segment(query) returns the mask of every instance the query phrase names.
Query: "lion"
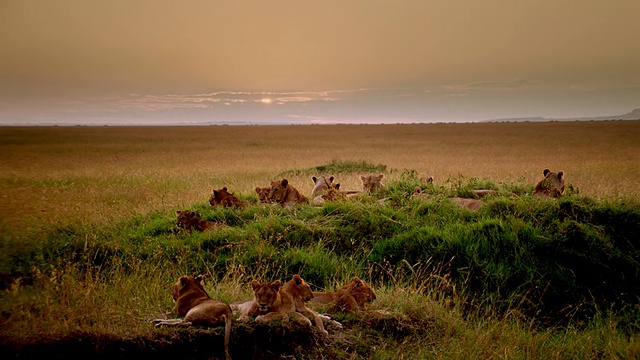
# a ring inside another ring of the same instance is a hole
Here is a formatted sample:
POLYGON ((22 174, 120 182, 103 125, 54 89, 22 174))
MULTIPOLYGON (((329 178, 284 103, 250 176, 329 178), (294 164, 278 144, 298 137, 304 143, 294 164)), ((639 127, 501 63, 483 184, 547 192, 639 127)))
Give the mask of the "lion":
POLYGON ((268 204, 272 202, 269 198, 270 187, 266 187, 260 188, 262 187, 257 187, 256 186, 255 191, 258 196, 260 203, 266 203, 268 204))
POLYGON ((308 204, 309 200, 306 196, 302 195, 298 190, 289 183, 287 179, 283 179, 280 181, 271 181, 271 185, 269 195, 269 199, 273 202, 287 207, 291 207, 297 204, 308 204))
POLYGON ((326 190, 324 194, 317 196, 313 199, 313 204, 322 204, 326 202, 335 201, 345 200, 349 194, 346 192, 340 191, 340 183, 331 184, 331 187, 327 190, 326 190))
POLYGON ((312 326, 311 321, 300 313, 296 311, 294 300, 291 294, 281 290, 282 284, 280 280, 276 280, 272 282, 263 283, 253 280, 251 284, 254 294, 254 300, 235 303, 232 307, 241 313, 237 321, 242 322, 246 322, 251 318, 255 318, 256 323, 264 323, 275 320, 280 320, 284 323, 288 323, 290 315, 296 321, 304 325, 312 326))
POLYGON ((382 174, 378 175, 361 176, 364 191, 368 193, 383 192, 385 191, 385 185, 380 180, 385 176, 382 174))
POLYGON ((322 177, 317 178, 313 175, 312 180, 314 183, 314 187, 312 191, 312 196, 315 197, 319 196, 323 194, 328 190, 332 188, 334 177, 330 176, 328 180, 325 176, 320 176, 322 177))
POLYGON ((222 223, 204 220, 199 219, 196 213, 192 211, 188 210, 176 211, 177 218, 177 222, 176 224, 180 233, 184 230, 190 232, 194 230, 201 232, 207 231, 211 231, 225 225, 222 223))
POLYGON ((557 198, 563 195, 565 188, 563 173, 563 171, 559 171, 558 173, 552 172, 548 169, 544 169, 543 174, 545 177, 544 179, 537 183, 532 197, 541 198, 557 198))
POLYGON ((463 209, 471 210, 472 211, 476 211, 485 204, 482 200, 478 199, 464 198, 458 197, 454 197, 449 199, 452 203, 463 209))
POLYGON ((222 187, 224 188, 216 190, 214 189, 212 190, 209 202, 211 206, 220 205, 227 207, 242 207, 247 206, 245 202, 239 199, 230 193, 229 193, 227 187, 222 187))
POLYGON ((366 304, 376 300, 376 295, 373 289, 364 281, 355 276, 348 284, 334 292, 313 292, 314 297, 310 300, 310 305, 315 308, 319 308, 332 310, 344 313, 351 313, 355 314, 363 312, 366 308, 366 304))
POLYGON ((323 318, 319 314, 307 307, 305 303, 309 302, 314 296, 310 286, 300 276, 296 274, 282 288, 281 292, 290 294, 294 302, 295 311, 299 312, 308 319, 313 321, 320 332, 326 336, 329 333, 324 329, 323 318))
POLYGON ((184 317, 184 319, 155 319, 156 327, 165 326, 216 326, 221 323, 225 323, 224 347, 226 360, 230 360, 229 349, 229 340, 233 318, 232 310, 229 304, 212 299, 204 289, 201 283, 203 277, 181 276, 178 281, 174 284, 172 292, 173 299, 176 303, 173 311, 177 312, 178 316, 184 317))

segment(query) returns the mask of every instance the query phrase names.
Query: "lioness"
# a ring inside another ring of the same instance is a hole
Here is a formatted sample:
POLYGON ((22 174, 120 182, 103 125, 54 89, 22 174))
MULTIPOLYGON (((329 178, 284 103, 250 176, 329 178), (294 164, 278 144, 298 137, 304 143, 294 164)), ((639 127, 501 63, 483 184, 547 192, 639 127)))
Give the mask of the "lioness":
POLYGON ((242 207, 247 206, 245 202, 239 199, 230 193, 229 193, 227 187, 222 188, 217 190, 213 189, 210 197, 209 202, 211 206, 220 205, 227 207, 242 207))
POLYGON ((361 176, 361 180, 362 182, 364 191, 368 193, 384 192, 385 187, 381 180, 385 175, 381 174, 379 175, 375 175, 361 176))
POLYGON ((477 211, 480 207, 484 205, 483 201, 478 199, 462 198, 458 197, 454 197, 449 200, 454 204, 463 209, 465 209, 473 211, 477 211))
POLYGON ((308 198, 300 193, 297 189, 290 184, 287 179, 283 179, 279 182, 271 181, 271 185, 270 189, 269 198, 272 202, 288 207, 291 207, 297 204, 308 204, 309 202, 308 198))
POLYGON ((312 180, 314 183, 314 187, 312 191, 312 196, 315 197, 319 196, 323 194, 328 190, 332 188, 332 185, 334 178, 333 176, 330 176, 328 180, 323 176, 317 178, 313 175, 312 180))
POLYGON ((271 201, 269 198, 270 187, 266 187, 260 188, 262 187, 257 187, 256 186, 255 191, 258 196, 260 203, 271 203, 271 201))
POLYGON ((319 308, 349 313, 358 313, 364 311, 366 304, 371 302, 376 299, 376 295, 372 288, 364 281, 355 276, 349 283, 335 292, 313 292, 314 298, 310 300, 310 305, 315 308, 319 308))
POLYGON ((544 179, 537 183, 532 197, 543 198, 557 198, 563 195, 565 187, 564 184, 563 171, 557 172, 559 173, 552 172, 548 169, 544 169, 543 174, 545 177, 544 179))
POLYGON ((280 280, 276 280, 270 283, 261 283, 254 279, 251 283, 254 293, 254 299, 249 302, 244 302, 236 303, 234 307, 242 312, 238 319, 239 322, 245 322, 254 316, 257 323, 264 323, 275 320, 280 320, 284 323, 288 322, 290 316, 297 322, 310 326, 312 325, 309 319, 296 311, 294 300, 290 293, 281 291, 282 284, 280 280))
POLYGON ((188 210, 181 210, 176 211, 177 218, 177 222, 176 224, 180 233, 184 230, 190 232, 194 230, 201 232, 214 230, 219 227, 224 226, 222 223, 204 220, 199 219, 196 213, 192 211, 188 210))
POLYGON ((156 327, 163 326, 216 326, 221 323, 225 323, 225 336, 224 341, 225 359, 230 360, 229 349, 229 340, 233 317, 231 307, 226 303, 212 299, 204 289, 201 283, 202 277, 183 276, 173 285, 172 296, 176 303, 174 309, 179 315, 184 317, 184 319, 155 319, 156 327))
POLYGON ((296 274, 282 288, 281 292, 290 294, 293 299, 295 310, 314 322, 318 330, 325 335, 329 333, 324 329, 323 320, 316 312, 308 308, 305 303, 309 302, 314 296, 310 287, 300 276, 296 274))

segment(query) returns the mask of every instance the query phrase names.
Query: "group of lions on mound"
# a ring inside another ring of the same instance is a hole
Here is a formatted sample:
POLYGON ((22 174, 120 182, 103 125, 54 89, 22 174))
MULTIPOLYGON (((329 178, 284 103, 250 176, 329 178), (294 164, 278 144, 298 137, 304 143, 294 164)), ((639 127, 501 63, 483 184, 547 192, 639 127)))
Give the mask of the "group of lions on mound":
POLYGON ((234 315, 238 316, 237 322, 248 322, 252 319, 257 323, 265 323, 275 320, 279 320, 286 324, 291 319, 300 324, 312 327, 315 323, 315 328, 326 337, 328 334, 324 327, 325 322, 341 327, 340 323, 332 320, 329 316, 321 314, 309 308, 307 304, 327 311, 347 313, 360 313, 365 310, 365 305, 376 299, 375 292, 366 282, 355 276, 352 281, 335 292, 313 292, 308 284, 297 274, 283 285, 280 280, 261 283, 256 280, 252 280, 253 299, 241 301, 230 304, 212 299, 205 290, 202 284, 202 277, 181 276, 173 286, 172 297, 175 302, 174 312, 184 319, 154 319, 155 326, 217 326, 224 323, 224 350, 226 359, 230 359, 229 350, 229 341, 234 315))
MULTIPOLYGON (((321 176, 312 178, 314 185, 312 192, 313 204, 320 205, 326 202, 337 201, 361 194, 381 194, 385 192, 386 187, 381 181, 384 175, 374 175, 360 176, 364 190, 340 190, 340 183, 335 183, 333 175, 329 177, 321 176)), ((285 179, 278 181, 271 181, 270 187, 256 187, 255 191, 261 204, 277 204, 290 208, 298 204, 309 204, 310 200, 285 179)), ((565 188, 563 171, 553 172, 545 168, 543 172, 544 178, 536 184, 532 197, 539 198, 557 198, 563 195, 565 188)), ((225 224, 198 219, 196 212, 185 210, 177 212, 177 225, 180 230, 193 231, 207 231, 219 228, 225 224)), ((218 206, 242 208, 249 204, 245 201, 241 200, 229 192, 227 188, 213 189, 209 200, 210 206, 218 206)), ((494 190, 473 190, 474 198, 451 197, 449 201, 461 208, 473 211, 477 210, 486 203, 481 198, 498 193, 494 190)), ((430 198, 430 195, 422 193, 422 189, 418 186, 414 189, 413 198, 430 198)), ((421 181, 432 183, 434 178, 430 177, 421 181)))

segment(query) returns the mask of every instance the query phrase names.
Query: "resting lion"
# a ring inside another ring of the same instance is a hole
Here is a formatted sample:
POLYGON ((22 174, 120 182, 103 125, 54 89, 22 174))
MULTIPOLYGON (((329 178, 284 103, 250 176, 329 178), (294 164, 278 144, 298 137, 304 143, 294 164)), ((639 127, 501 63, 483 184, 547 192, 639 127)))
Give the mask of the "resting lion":
POLYGON ((188 210, 176 211, 177 218, 177 222, 176 224, 179 229, 179 233, 183 230, 190 232, 194 230, 201 232, 213 230, 220 227, 225 225, 222 223, 204 220, 199 219, 196 213, 192 211, 188 210))
POLYGON ((283 179, 279 182, 271 181, 271 185, 269 195, 269 199, 273 202, 287 207, 291 207, 297 204, 308 204, 309 202, 308 198, 300 193, 297 189, 290 184, 287 179, 283 179))
POLYGON ((317 196, 313 199, 313 204, 323 204, 326 202, 345 200, 347 197, 346 193, 339 190, 340 186, 339 182, 334 184, 332 184, 330 188, 326 190, 324 194, 317 196))
POLYGON ((345 313, 359 313, 365 310, 366 304, 371 302, 376 299, 376 295, 373 289, 364 281, 355 276, 348 284, 339 289, 335 292, 313 292, 314 298, 310 300, 310 305, 314 308, 345 313))
POLYGON ((257 187, 256 186, 255 191, 258 196, 259 202, 262 203, 271 203, 271 201, 269 198, 270 187, 266 187, 260 188, 262 187, 257 187))
POLYGON ((213 189, 210 197, 209 202, 211 206, 220 205, 226 207, 242 207, 247 206, 245 202, 239 199, 230 193, 229 193, 227 187, 222 188, 217 190, 213 189))
POLYGON ((563 175, 563 171, 557 172, 559 173, 552 172, 548 169, 544 169, 543 174, 545 177, 544 179, 537 183, 532 197, 543 198, 557 198, 563 195, 565 188, 564 180, 563 175))
POLYGON ((264 323, 275 320, 280 320, 286 324, 291 316, 295 321, 305 325, 312 326, 311 321, 296 310, 294 299, 290 293, 282 291, 282 284, 280 280, 276 280, 272 282, 262 283, 254 279, 251 283, 254 294, 254 299, 233 304, 233 308, 242 313, 236 321, 242 322, 246 322, 251 318, 255 318, 256 323, 264 323))
POLYGON ((328 190, 332 188, 334 177, 330 176, 328 179, 324 176, 317 178, 313 175, 312 180, 314 183, 314 187, 312 191, 312 196, 315 197, 322 195, 328 190))
POLYGON ((306 306, 307 302, 314 298, 311 288, 300 276, 296 274, 282 288, 281 292, 290 294, 294 302, 295 311, 299 312, 307 318, 315 323, 317 329, 324 335, 328 335, 328 332, 324 329, 323 318, 317 313, 306 306))
POLYGON ((383 192, 385 191, 385 186, 381 181, 384 176, 383 173, 379 175, 375 175, 361 176, 361 179, 363 186, 364 191, 368 193, 383 192))
POLYGON ((172 296, 176 304, 174 309, 179 315, 184 317, 184 319, 155 319, 156 327, 163 326, 216 326, 221 323, 225 323, 225 334, 224 342, 225 358, 230 360, 229 351, 229 340, 233 317, 231 307, 226 303, 212 299, 204 289, 201 283, 202 277, 181 276, 173 288, 172 296))

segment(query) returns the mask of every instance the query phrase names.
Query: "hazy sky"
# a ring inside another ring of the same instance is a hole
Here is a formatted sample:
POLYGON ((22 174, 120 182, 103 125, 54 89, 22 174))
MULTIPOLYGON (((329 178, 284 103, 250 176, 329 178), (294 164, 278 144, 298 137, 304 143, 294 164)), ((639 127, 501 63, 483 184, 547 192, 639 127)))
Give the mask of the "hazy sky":
POLYGON ((473 121, 496 118, 536 116, 564 117, 624 114, 640 106, 640 0, 334 0, 192 0, 0 0, 0 123, 180 123, 206 121, 217 122, 285 123, 473 121))

